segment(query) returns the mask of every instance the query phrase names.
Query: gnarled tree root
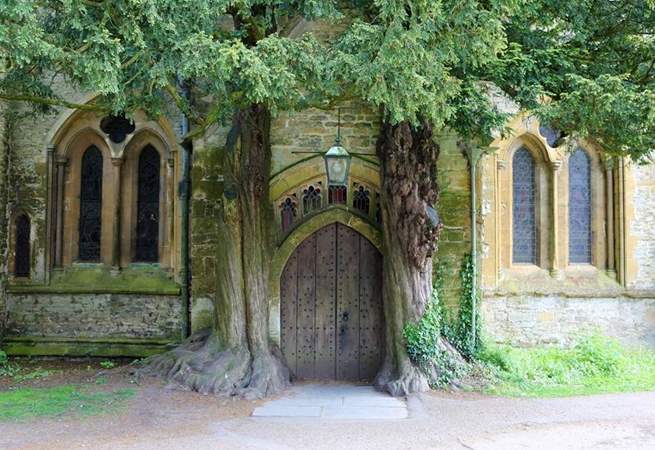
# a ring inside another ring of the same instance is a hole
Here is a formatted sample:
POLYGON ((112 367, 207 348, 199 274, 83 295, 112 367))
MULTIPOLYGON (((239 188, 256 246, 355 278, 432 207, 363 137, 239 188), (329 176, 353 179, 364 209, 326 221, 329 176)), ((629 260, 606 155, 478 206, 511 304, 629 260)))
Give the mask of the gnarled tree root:
POLYGON ((245 345, 222 350, 217 340, 216 336, 208 332, 202 332, 192 336, 175 348, 165 353, 153 356, 145 360, 137 371, 137 375, 146 375, 158 377, 168 381, 170 387, 220 396, 238 396, 249 399, 262 398, 277 394, 290 385, 290 375, 279 354, 275 349, 271 353, 263 352, 253 356, 245 345))
POLYGON ((407 357, 402 358, 401 362, 395 368, 391 362, 391 358, 385 358, 385 362, 374 382, 375 389, 386 392, 393 396, 404 396, 428 391, 433 388, 461 387, 462 383, 460 377, 466 374, 469 364, 459 352, 445 339, 441 338, 439 342, 440 353, 439 360, 418 366, 407 357))

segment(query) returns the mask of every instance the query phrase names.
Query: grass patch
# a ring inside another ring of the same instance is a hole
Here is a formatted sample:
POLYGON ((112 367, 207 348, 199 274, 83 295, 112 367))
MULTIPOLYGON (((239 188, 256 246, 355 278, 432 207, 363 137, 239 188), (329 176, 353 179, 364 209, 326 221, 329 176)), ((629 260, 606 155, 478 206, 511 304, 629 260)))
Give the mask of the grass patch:
POLYGON ((490 369, 494 382, 485 390, 491 394, 511 396, 547 397, 655 390, 655 352, 642 349, 629 349, 614 341, 602 336, 591 336, 583 339, 571 349, 551 348, 515 348, 507 346, 488 346, 477 356, 490 369))
POLYGON ((8 391, 0 392, 0 420, 21 420, 39 417, 57 416, 64 414, 78 414, 86 416, 115 411, 125 405, 126 401, 135 394, 135 389, 127 388, 110 391, 94 391, 87 387, 76 385, 63 385, 49 388, 20 388, 8 391))

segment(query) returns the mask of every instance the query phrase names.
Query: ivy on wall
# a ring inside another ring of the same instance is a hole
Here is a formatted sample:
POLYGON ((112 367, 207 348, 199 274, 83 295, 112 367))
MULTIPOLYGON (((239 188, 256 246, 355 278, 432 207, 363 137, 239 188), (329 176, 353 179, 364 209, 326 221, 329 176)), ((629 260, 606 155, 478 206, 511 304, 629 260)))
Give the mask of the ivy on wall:
POLYGON ((413 362, 421 367, 425 367, 431 364, 439 368, 442 375, 441 383, 446 384, 458 375, 460 368, 448 358, 448 354, 440 343, 440 337, 445 338, 447 342, 458 350, 467 360, 474 360, 482 349, 481 326, 479 308, 479 292, 473 292, 473 283, 474 269, 471 255, 465 255, 459 274, 461 286, 461 295, 459 312, 453 316, 443 302, 444 294, 444 277, 447 267, 443 264, 438 265, 435 272, 435 279, 431 300, 419 322, 406 324, 403 331, 408 353, 413 362), (472 327, 472 315, 475 298, 476 329, 474 335, 472 327))
POLYGON ((481 337, 480 302, 480 297, 479 292, 473 292, 473 287, 474 267, 471 255, 467 254, 464 259, 460 271, 461 294, 457 325, 457 330, 455 338, 451 343, 464 355, 470 359, 475 357, 482 347, 481 337), (473 314, 475 314, 475 333, 473 327, 473 314), (475 312, 472 311, 475 303, 475 312))

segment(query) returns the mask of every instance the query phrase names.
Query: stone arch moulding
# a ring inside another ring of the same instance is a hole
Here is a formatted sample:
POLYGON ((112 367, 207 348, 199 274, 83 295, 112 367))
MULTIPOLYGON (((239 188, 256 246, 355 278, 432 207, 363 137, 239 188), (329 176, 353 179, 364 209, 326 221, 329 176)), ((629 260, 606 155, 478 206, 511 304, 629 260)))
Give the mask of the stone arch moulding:
POLYGON ((382 248, 382 235, 379 229, 364 219, 347 210, 345 207, 335 206, 310 218, 291 231, 285 239, 275 250, 271 264, 269 283, 271 297, 269 301, 269 328, 270 338, 279 345, 280 341, 280 278, 288 260, 294 251, 304 240, 323 227, 335 223, 340 223, 355 230, 367 239, 384 255, 382 248))
MULTIPOLYGON (((295 163, 287 167, 283 170, 273 175, 270 180, 270 192, 269 197, 271 201, 278 201, 282 195, 298 186, 309 182, 321 176, 325 177, 325 164, 321 153, 303 160, 295 163)), ((370 185, 376 188, 380 186, 379 168, 376 164, 360 158, 353 157, 350 169, 350 179, 357 179, 370 185)))
POLYGON ((143 138, 143 133, 150 135, 152 139, 162 143, 167 159, 177 149, 169 144, 177 141, 173 128, 167 119, 162 117, 155 120, 149 119, 143 112, 139 111, 134 114, 134 120, 136 127, 135 131, 127 136, 126 140, 118 144, 112 142, 100 129, 100 116, 91 111, 69 111, 58 120, 47 137, 47 144, 56 149, 57 154, 66 155, 71 144, 74 144, 78 137, 86 132, 92 132, 98 135, 110 150, 112 158, 122 158, 126 150, 130 147, 130 143, 143 138))
POLYGON ((511 136, 503 137, 499 137, 490 144, 490 147, 494 147, 499 149, 497 156, 498 160, 503 161, 507 164, 511 161, 511 157, 516 150, 522 146, 526 146, 533 151, 538 151, 543 161, 547 163, 555 163, 561 160, 561 156, 557 149, 550 147, 545 138, 539 133, 540 123, 537 118, 526 113, 521 113, 512 118, 506 126, 512 130, 511 136))

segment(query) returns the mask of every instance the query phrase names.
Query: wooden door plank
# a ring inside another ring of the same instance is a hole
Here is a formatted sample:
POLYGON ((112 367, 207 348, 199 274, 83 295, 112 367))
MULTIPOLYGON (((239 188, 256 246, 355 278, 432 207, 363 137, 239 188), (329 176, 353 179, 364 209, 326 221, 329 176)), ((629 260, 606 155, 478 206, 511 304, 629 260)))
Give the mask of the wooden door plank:
POLYGON ((382 301, 382 257, 378 250, 365 238, 361 236, 359 242, 360 247, 359 294, 359 312, 360 316, 359 327, 359 342, 360 354, 359 367, 360 381, 372 381, 379 369, 384 348, 384 335, 382 301))
POLYGON ((297 329, 296 325, 297 319, 296 313, 297 303, 297 252, 294 252, 289 259, 284 269, 280 282, 280 310, 281 332, 280 340, 281 348, 289 368, 295 376, 297 366, 296 363, 296 341, 297 329))
POLYGON ((345 225, 337 224, 337 314, 336 318, 337 324, 337 380, 359 381, 359 249, 359 234, 345 225))
POLYGON ((335 353, 336 349, 335 314, 336 264, 336 224, 332 224, 316 232, 316 315, 315 319, 316 329, 316 379, 334 380, 336 376, 336 366, 335 353))
POLYGON ((315 284, 316 235, 312 235, 303 242, 298 248, 298 277, 297 310, 297 366, 296 375, 301 379, 313 379, 315 375, 315 284))

